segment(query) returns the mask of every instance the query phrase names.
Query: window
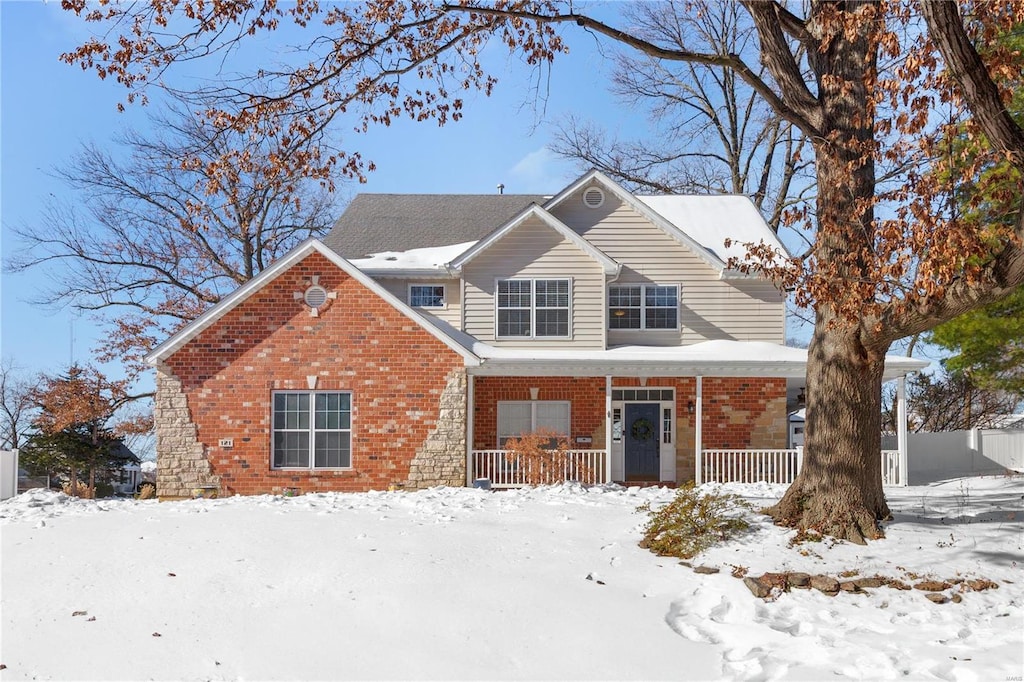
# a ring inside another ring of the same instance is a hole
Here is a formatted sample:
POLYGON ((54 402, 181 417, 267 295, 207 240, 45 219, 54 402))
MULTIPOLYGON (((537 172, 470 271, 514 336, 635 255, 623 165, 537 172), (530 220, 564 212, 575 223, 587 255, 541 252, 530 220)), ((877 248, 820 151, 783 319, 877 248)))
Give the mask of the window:
POLYGON ((503 447, 510 438, 514 438, 543 429, 550 430, 568 437, 570 430, 570 403, 566 401, 499 401, 497 406, 498 420, 498 448, 503 447))
POLYGON ((618 285, 609 287, 608 301, 609 311, 609 329, 678 329, 678 309, 679 289, 678 285, 618 285))
POLYGON ((273 468, 347 468, 351 466, 351 394, 346 392, 276 392, 273 396, 273 468))
POLYGON ((446 304, 445 297, 445 289, 444 285, 410 285, 409 290, 409 305, 414 307, 429 308, 444 308, 446 304))
POLYGON ((529 337, 569 337, 570 303, 570 280, 564 279, 542 280, 515 279, 498 281, 496 302, 497 312, 497 327, 496 336, 500 338, 529 337))

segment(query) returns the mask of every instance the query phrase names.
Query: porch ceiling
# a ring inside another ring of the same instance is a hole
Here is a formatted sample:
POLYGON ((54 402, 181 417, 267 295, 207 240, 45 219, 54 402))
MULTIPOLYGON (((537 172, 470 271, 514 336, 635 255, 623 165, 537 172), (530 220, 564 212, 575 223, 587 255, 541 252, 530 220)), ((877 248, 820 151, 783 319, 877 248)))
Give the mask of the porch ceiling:
MULTIPOLYGON (((481 365, 467 369, 470 374, 482 376, 632 376, 640 377, 677 376, 767 377, 802 378, 806 374, 807 350, 769 343, 717 340, 677 347, 622 346, 605 350, 593 349, 567 350, 547 349, 499 348, 480 343, 474 345, 474 353, 481 358, 481 365)), ((929 362, 901 356, 887 356, 884 379, 892 379, 923 369, 929 362)))

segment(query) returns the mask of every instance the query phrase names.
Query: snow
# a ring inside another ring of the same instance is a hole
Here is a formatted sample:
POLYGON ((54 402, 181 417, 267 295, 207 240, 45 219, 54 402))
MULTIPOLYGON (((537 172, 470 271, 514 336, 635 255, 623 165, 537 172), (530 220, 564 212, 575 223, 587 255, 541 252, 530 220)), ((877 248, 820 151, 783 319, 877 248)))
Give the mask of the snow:
POLYGON ((368 258, 352 259, 350 262, 361 270, 374 272, 393 270, 399 272, 409 270, 418 271, 435 270, 440 274, 445 274, 445 266, 477 243, 476 241, 438 247, 421 248, 404 251, 390 251, 372 254, 368 258))
POLYGON ((763 241, 785 257, 788 252, 768 226, 749 198, 741 195, 638 195, 636 198, 674 225, 696 242, 713 253, 726 264, 730 258, 745 260, 747 251, 744 243, 758 244, 763 241), (731 239, 730 247, 725 247, 726 238, 731 239))
MULTIPOLYGON (((753 531, 697 557, 693 563, 723 570, 708 576, 636 546, 645 517, 634 509, 648 500, 655 507, 671 499, 674 491, 652 488, 558 486, 500 492, 448 487, 424 491, 241 497, 173 502, 77 499, 38 489, 0 503, 2 551, 0 679, 173 679, 177 680, 412 679, 891 679, 1012 680, 1024 670, 1024 476, 963 479, 887 492, 896 519, 886 527, 887 538, 862 546, 827 541, 786 546, 794 534, 752 513, 753 531), (910 580, 910 574, 940 578, 989 578, 1000 589, 962 592, 962 603, 932 604, 920 590, 870 589, 866 595, 795 590, 768 601, 757 599, 729 572, 739 565, 753 575, 788 570, 835 575, 850 570, 910 580)), ((763 485, 722 486, 763 505, 781 496, 783 487, 763 485)))

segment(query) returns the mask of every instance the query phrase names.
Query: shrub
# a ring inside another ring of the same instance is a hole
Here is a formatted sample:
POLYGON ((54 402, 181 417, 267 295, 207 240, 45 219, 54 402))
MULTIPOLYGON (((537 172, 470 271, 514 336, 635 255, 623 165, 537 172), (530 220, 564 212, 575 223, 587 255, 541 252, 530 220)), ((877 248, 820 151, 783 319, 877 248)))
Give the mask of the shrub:
POLYGON ((156 487, 154 483, 146 482, 140 485, 137 499, 143 500, 155 498, 156 493, 156 487))
POLYGON ((556 484, 571 480, 589 481, 593 478, 591 468, 571 457, 569 444, 566 437, 550 429, 541 429, 533 433, 523 435, 518 438, 509 439, 504 445, 506 461, 511 465, 516 466, 520 481, 524 484, 531 485, 556 484))
POLYGON ((750 524, 742 515, 743 510, 751 509, 751 505, 737 495, 698 490, 691 481, 680 487, 673 501, 656 511, 652 511, 649 503, 639 506, 637 512, 649 512, 651 516, 644 528, 644 535, 639 545, 661 556, 672 556, 687 559, 748 529, 750 524))
MULTIPOLYGON (((77 490, 73 493, 78 497, 84 499, 95 499, 96 495, 95 487, 88 486, 85 482, 80 481, 77 485, 77 490)), ((71 483, 70 481, 62 483, 62 491, 69 496, 73 494, 71 483)))

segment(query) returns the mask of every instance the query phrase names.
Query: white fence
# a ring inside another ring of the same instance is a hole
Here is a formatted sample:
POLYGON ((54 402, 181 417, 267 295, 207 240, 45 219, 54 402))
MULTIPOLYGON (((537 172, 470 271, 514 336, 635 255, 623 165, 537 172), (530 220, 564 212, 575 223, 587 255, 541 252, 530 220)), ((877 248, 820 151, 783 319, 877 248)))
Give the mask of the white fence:
POLYGON ((472 479, 489 479, 492 488, 509 488, 532 484, 554 483, 562 481, 577 481, 588 484, 607 482, 606 450, 570 450, 565 452, 564 460, 558 457, 521 458, 514 453, 506 450, 475 450, 472 454, 472 479))
MULTIPOLYGON (((763 482, 779 484, 790 484, 801 470, 803 461, 803 448, 789 449, 751 450, 703 450, 700 458, 701 472, 701 482, 729 482, 750 483, 763 482)), ((900 459, 898 450, 882 450, 880 464, 882 472, 883 485, 898 486, 907 484, 900 466, 900 459)))
POLYGON ((0 501, 17 495, 18 479, 18 450, 0 450, 0 501))
MULTIPOLYGON (((908 468, 907 477, 909 485, 920 485, 956 477, 983 475, 998 475, 1009 471, 1024 472, 1024 430, 979 429, 979 430, 932 433, 919 432, 908 434, 908 468)), ((895 436, 883 436, 883 445, 895 442, 895 436)))

